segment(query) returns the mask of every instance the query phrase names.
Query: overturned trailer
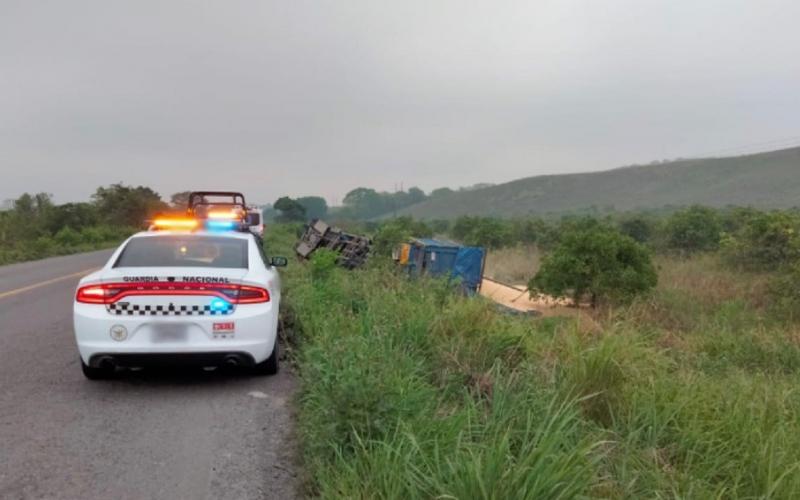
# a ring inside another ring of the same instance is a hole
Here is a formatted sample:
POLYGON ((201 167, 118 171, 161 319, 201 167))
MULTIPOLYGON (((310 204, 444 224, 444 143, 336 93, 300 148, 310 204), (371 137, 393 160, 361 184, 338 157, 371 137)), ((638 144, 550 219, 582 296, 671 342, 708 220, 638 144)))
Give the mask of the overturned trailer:
POLYGON ((444 276, 459 280, 461 289, 467 294, 474 294, 480 289, 485 263, 485 248, 465 246, 449 241, 426 238, 413 238, 407 243, 400 245, 395 251, 393 257, 398 263, 406 268, 411 275, 427 274, 433 276, 444 276))
POLYGON ((321 220, 315 219, 308 224, 295 247, 295 251, 300 257, 307 259, 315 251, 320 248, 325 248, 339 253, 338 264, 349 269, 359 267, 366 262, 372 242, 368 237, 348 233, 336 227, 331 226, 321 220))

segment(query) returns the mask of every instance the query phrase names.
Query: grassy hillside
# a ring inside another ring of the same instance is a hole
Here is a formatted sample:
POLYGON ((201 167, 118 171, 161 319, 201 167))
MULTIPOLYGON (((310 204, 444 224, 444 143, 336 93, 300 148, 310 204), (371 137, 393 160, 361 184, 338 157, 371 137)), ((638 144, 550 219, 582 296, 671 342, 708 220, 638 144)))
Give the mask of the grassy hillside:
POLYGON ((453 218, 462 215, 487 215, 510 216, 586 210, 595 207, 602 211, 610 209, 627 210, 698 204, 713 206, 737 205, 764 208, 786 208, 800 205, 800 147, 737 157, 684 160, 654 165, 629 167, 600 172, 576 174, 537 176, 468 192, 458 192, 411 206, 400 213, 426 219, 453 218))

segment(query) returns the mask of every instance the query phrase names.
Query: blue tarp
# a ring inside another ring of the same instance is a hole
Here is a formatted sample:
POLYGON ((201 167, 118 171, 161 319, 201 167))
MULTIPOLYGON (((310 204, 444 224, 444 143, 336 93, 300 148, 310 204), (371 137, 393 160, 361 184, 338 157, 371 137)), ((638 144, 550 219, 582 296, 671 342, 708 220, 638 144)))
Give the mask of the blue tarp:
POLYGON ((461 247, 458 251, 453 267, 453 276, 460 277, 462 281, 462 286, 471 291, 476 291, 481 284, 484 258, 484 249, 479 247, 461 247))

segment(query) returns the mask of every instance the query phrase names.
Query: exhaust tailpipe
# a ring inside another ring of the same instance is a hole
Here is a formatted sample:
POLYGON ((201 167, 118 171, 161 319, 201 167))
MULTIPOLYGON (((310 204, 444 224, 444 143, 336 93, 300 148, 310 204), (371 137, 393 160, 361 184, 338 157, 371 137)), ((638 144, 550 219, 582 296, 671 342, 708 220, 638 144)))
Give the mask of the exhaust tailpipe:
POLYGON ((223 362, 226 367, 235 368, 240 366, 241 362, 241 361, 238 355, 233 355, 233 354, 225 357, 223 362))
POLYGON ((113 357, 109 356, 102 356, 97 362, 97 367, 107 370, 112 370, 116 368, 117 364, 113 357))

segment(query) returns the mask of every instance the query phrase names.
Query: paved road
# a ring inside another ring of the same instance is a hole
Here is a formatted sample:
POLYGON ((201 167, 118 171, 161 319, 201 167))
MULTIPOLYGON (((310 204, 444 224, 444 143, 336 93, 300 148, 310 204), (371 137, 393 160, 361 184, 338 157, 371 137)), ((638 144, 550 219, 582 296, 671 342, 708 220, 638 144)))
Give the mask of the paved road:
POLYGON ((275 377, 249 377, 194 370, 131 374, 119 380, 90 382, 81 373, 71 327, 72 296, 80 273, 101 266, 111 252, 103 251, 0 267, 0 498, 204 499, 294 498, 297 484, 291 440, 291 409, 289 403, 296 382, 286 369, 275 377))

